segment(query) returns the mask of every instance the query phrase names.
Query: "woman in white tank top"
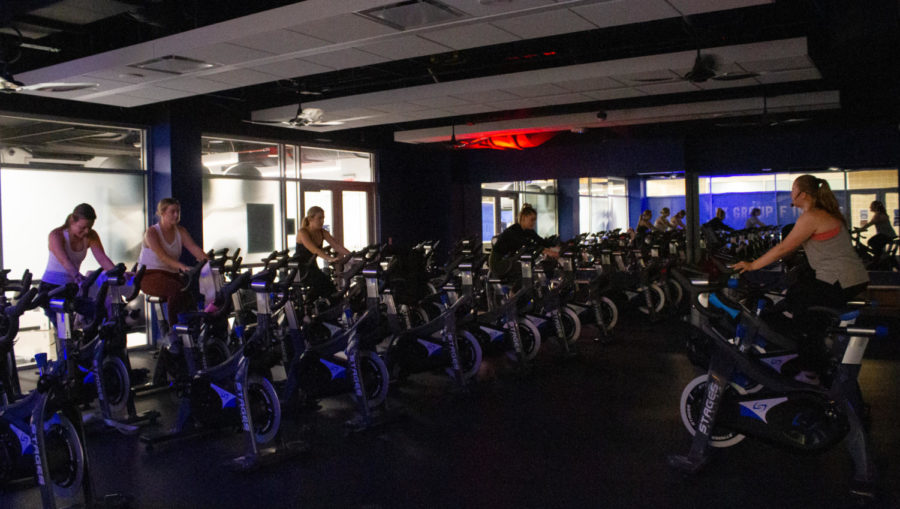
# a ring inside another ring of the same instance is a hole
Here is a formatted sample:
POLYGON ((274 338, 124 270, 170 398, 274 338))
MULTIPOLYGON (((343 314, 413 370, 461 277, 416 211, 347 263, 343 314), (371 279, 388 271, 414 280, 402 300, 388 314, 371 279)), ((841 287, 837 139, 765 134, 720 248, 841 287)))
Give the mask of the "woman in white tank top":
POLYGON ((115 266, 105 253, 100 237, 92 228, 96 218, 96 214, 93 208, 89 204, 83 203, 78 205, 68 217, 63 225, 52 230, 49 235, 48 241, 50 253, 47 266, 41 280, 47 286, 57 286, 75 282, 80 282, 83 278, 80 272, 80 266, 90 248, 95 259, 105 271, 111 269, 115 266))
POLYGON ((165 298, 167 303, 169 323, 175 323, 178 313, 192 310, 195 305, 191 293, 182 291, 183 282, 178 272, 189 270, 189 267, 179 261, 184 247, 199 261, 205 261, 207 257, 200 246, 196 244, 185 228, 178 224, 180 220, 180 203, 173 198, 165 198, 159 201, 157 209, 158 222, 146 230, 138 263, 146 266, 140 289, 146 294, 165 298))

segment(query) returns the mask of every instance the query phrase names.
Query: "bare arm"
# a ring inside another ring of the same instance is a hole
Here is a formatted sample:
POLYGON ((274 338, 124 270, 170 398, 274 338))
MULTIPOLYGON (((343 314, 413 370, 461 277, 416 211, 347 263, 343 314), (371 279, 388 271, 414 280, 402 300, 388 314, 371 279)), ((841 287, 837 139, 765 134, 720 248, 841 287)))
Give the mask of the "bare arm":
POLYGON ((145 232, 144 239, 147 245, 152 250, 159 260, 167 266, 178 271, 186 271, 190 269, 178 260, 171 257, 166 253, 161 243, 156 229, 150 228, 145 232))
POLYGON ((91 232, 89 239, 89 241, 92 253, 95 259, 104 270, 110 270, 116 266, 109 258, 105 252, 104 248, 98 234, 95 232, 91 232))
POLYGON ((300 229, 297 238, 299 239, 301 244, 311 252, 329 262, 333 262, 338 259, 329 255, 321 248, 315 245, 309 234, 306 230, 300 229))
POLYGON ((812 214, 806 213, 799 218, 787 238, 772 248, 760 257, 752 262, 738 262, 732 267, 742 272, 758 270, 771 264, 799 248, 801 244, 815 233, 815 221, 812 214))
POLYGON ((178 228, 181 235, 183 245, 198 261, 208 261, 208 258, 206 254, 199 245, 198 246, 184 227, 179 225, 178 228))
POLYGON ((349 255, 350 253, 346 248, 335 240, 332 235, 328 231, 323 229, 323 236, 324 240, 328 242, 330 246, 342 255, 349 255))
POLYGON ((76 267, 70 261, 66 253, 64 245, 64 237, 62 231, 58 229, 55 229, 49 234, 48 241, 50 251, 65 269, 68 274, 73 278, 77 278, 80 274, 76 267))

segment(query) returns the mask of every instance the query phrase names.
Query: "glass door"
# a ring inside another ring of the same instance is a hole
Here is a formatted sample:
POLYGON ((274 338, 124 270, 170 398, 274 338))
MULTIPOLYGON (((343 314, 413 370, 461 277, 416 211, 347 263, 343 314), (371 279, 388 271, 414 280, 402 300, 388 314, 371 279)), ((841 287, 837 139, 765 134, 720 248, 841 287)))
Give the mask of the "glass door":
POLYGON ((318 206, 324 210, 325 218, 324 226, 338 242, 351 251, 358 250, 374 242, 375 237, 374 218, 374 201, 373 191, 365 184, 349 182, 316 182, 302 181, 300 185, 302 190, 298 224, 302 224, 302 218, 311 207, 318 206))

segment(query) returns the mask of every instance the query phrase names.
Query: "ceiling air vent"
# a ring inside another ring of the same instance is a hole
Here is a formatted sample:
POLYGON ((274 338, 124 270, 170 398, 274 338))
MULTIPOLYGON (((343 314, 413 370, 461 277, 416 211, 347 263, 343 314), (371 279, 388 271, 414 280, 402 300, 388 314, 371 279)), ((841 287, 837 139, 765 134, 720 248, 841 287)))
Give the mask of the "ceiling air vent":
POLYGON ((131 67, 178 75, 209 69, 217 66, 214 64, 176 55, 168 55, 139 63, 128 65, 131 67))
POLYGON ((407 0, 380 7, 358 12, 357 14, 372 20, 392 27, 399 30, 405 30, 454 20, 463 17, 464 13, 436 0, 407 0))

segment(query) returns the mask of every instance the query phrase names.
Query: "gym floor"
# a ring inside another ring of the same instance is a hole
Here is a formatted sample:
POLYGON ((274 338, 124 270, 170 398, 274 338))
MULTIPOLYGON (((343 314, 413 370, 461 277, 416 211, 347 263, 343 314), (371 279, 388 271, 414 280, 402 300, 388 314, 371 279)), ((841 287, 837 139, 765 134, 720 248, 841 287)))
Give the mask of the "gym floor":
MULTIPOLYGON (((701 474, 690 478, 666 466, 666 455, 685 452, 691 442, 677 412, 682 387, 698 373, 683 353, 684 324, 674 320, 652 325, 622 323, 613 341, 603 344, 591 340, 592 328, 585 327, 577 357, 562 361, 556 345, 545 345, 532 376, 517 376, 503 362, 492 365, 495 373, 470 393, 454 393, 447 377, 417 374, 401 387, 392 387, 389 403, 392 420, 375 430, 345 437, 343 423, 353 415, 349 399, 326 400, 316 416, 283 423, 289 436, 306 438, 311 447, 308 453, 251 473, 235 473, 224 465, 244 447, 241 435, 229 431, 160 445, 148 453, 136 437, 105 431, 87 436, 97 495, 125 493, 138 508, 254 508, 258 507, 351 508, 502 508, 637 507, 680 508, 713 507, 742 508, 783 508, 859 507, 848 491, 853 466, 843 444, 819 456, 796 456, 750 439, 718 453, 701 474)), ((872 409, 871 440, 880 475, 881 498, 873 507, 900 508, 900 398, 897 394, 900 375, 900 344, 895 336, 872 343, 861 373, 861 387, 872 409)), ((40 494, 31 481, 10 486, 0 494, 1 508, 39 508, 40 494)), ((169 427, 175 415, 174 394, 139 397, 138 409, 158 408, 164 413, 158 429, 169 427)), ((151 362, 147 352, 136 355, 135 365, 151 362)))

